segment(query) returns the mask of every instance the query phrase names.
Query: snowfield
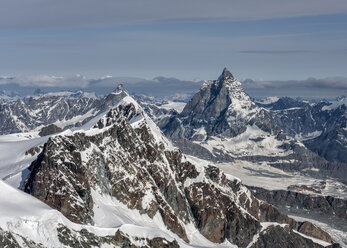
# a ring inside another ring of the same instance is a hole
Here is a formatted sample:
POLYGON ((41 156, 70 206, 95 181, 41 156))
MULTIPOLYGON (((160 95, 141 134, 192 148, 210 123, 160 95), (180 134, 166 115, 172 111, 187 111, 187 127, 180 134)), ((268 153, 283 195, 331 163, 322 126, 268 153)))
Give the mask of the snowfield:
POLYGON ((167 110, 173 109, 177 111, 179 113, 181 113, 183 110, 186 104, 185 102, 178 102, 168 101, 168 103, 161 105, 160 104, 160 108, 163 108, 167 110))
POLYGON ((47 141, 48 137, 40 137, 37 132, 31 132, 29 133, 20 133, 16 134, 4 135, 0 136, 0 178, 16 188, 20 187, 23 179, 21 174, 28 168, 31 163, 36 157, 29 154, 28 155, 24 154, 31 148, 36 147, 42 145, 47 141))
MULTIPOLYGON (((214 136, 210 137, 206 142, 199 142, 197 141, 193 143, 199 144, 207 149, 212 153, 214 149, 222 150, 224 152, 234 157, 243 156, 254 156, 258 155, 263 156, 287 156, 291 154, 291 151, 285 151, 279 148, 285 142, 280 141, 273 136, 254 125, 247 127, 246 131, 233 138, 222 138, 214 136), (261 141, 257 141, 257 139, 262 139, 261 141)), ((198 133, 206 135, 206 132, 200 132, 198 133)))
MULTIPOLYGON (((278 169, 266 164, 265 162, 259 163, 254 163, 242 160, 236 160, 232 163, 214 163, 213 165, 218 167, 223 170, 223 172, 229 175, 235 176, 241 180, 246 185, 259 187, 270 190, 287 190, 287 187, 294 185, 318 186, 322 182, 326 182, 325 188, 320 189, 323 192, 319 195, 328 196, 332 196, 347 199, 347 187, 345 184, 341 183, 334 179, 322 180, 303 175, 299 173, 288 172, 278 169)), ((311 191, 308 192, 300 191, 301 193, 316 194, 311 191)))

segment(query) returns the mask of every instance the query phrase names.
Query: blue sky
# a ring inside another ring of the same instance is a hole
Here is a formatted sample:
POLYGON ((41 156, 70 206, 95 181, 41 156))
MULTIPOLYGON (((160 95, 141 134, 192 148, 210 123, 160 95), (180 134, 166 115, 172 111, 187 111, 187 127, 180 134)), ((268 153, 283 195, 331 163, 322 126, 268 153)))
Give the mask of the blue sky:
POLYGON ((238 79, 251 78, 257 80, 303 80, 308 78, 347 77, 347 1, 302 0, 284 1, 271 0, 255 1, 226 1, 222 0, 210 1, 205 0, 167 1, 150 0, 146 2, 137 0, 121 1, 108 1, 76 0, 70 1, 32 0, 28 1, 12 0, 3 0, 0 7, 0 76, 12 76, 17 77, 41 75, 69 76, 79 74, 89 78, 99 78, 106 75, 117 77, 138 77, 151 79, 157 76, 174 77, 187 80, 215 79, 224 67, 228 67, 238 79))

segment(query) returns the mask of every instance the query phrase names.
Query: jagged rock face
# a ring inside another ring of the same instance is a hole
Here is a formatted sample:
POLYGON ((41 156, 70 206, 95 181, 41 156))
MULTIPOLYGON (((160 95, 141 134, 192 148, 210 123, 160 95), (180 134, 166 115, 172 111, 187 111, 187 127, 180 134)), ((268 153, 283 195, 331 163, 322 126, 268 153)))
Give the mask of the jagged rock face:
POLYGON ((164 238, 158 237, 151 239, 147 238, 131 237, 124 233, 119 230, 113 235, 103 236, 101 237, 89 232, 85 228, 79 231, 71 230, 64 226, 60 226, 57 228, 58 234, 58 238, 62 245, 69 247, 80 248, 87 248, 107 246, 115 247, 130 248, 138 248, 142 247, 155 248, 180 248, 176 240, 169 241, 164 238), (136 245, 135 243, 131 240, 136 240, 136 245), (141 246, 137 245, 141 242, 141 246))
POLYGON ((93 224, 94 210, 93 191, 114 197, 131 209, 136 209, 152 218, 158 214, 168 228, 184 240, 189 241, 186 231, 186 225, 193 224, 207 239, 218 243, 227 240, 241 247, 246 247, 261 228, 260 221, 275 221, 295 227, 297 223, 280 213, 272 206, 253 197, 251 193, 237 179, 224 175, 218 168, 198 166, 188 161, 182 153, 171 145, 137 103, 127 95, 121 102, 98 121, 94 127, 88 131, 50 137, 37 159, 30 167, 31 171, 22 189, 63 213, 66 217, 75 222, 93 224))
POLYGON ((38 244, 32 241, 25 238, 26 237, 21 237, 22 243, 23 244, 18 243, 13 233, 5 231, 1 228, 0 229, 0 247, 16 248, 21 248, 24 244, 26 247, 35 248, 41 248, 45 247, 41 244, 38 244))
POLYGON ((284 97, 273 103, 260 105, 269 110, 275 123, 288 135, 302 140, 308 148, 329 161, 347 163, 347 145, 347 133, 346 129, 347 117, 347 108, 345 104, 342 104, 336 108, 329 106, 332 104, 328 102, 322 102, 314 104, 311 104, 293 99, 288 97, 284 97))
POLYGON ((178 112, 176 110, 172 109, 168 110, 160 107, 155 104, 149 103, 142 101, 143 102, 139 102, 147 114, 156 124, 160 129, 164 128, 171 120, 171 119, 176 117, 178 114, 178 112))
POLYGON ((205 82, 198 93, 188 102, 181 114, 178 115, 179 125, 184 128, 177 127, 177 122, 171 122, 165 127, 166 133, 170 138, 175 139, 185 138, 202 141, 208 136, 215 136, 220 135, 226 137, 234 137, 244 132, 247 124, 256 124, 261 130, 273 132, 277 134, 279 131, 269 120, 267 112, 256 105, 244 91, 240 82, 236 80, 228 70, 224 69, 218 80, 205 82), (200 128, 204 128, 206 134, 200 134, 195 132, 200 128))
MULTIPOLYGON (((283 133, 273 119, 269 111, 257 105, 244 91, 240 82, 236 80, 228 70, 224 69, 222 74, 217 80, 205 82, 198 93, 189 101, 182 112, 178 115, 173 117, 167 125, 162 129, 168 137, 186 153, 205 159, 216 161, 230 162, 236 159, 247 160, 255 163, 264 162, 278 168, 289 171, 302 171, 312 167, 320 169, 319 177, 330 176, 345 180, 347 173, 347 165, 332 164, 309 150, 301 143, 283 133)), ((285 105, 294 106, 305 106, 309 104, 299 103, 288 99, 284 99, 272 106, 276 109, 282 109, 285 105)), ((322 122, 325 118, 320 116, 322 122)))
POLYGON ((40 132, 39 133, 40 136, 46 136, 52 134, 58 133, 62 131, 62 129, 53 124, 51 124, 47 126, 42 128, 40 132))
MULTIPOLYGON (((92 223, 92 201, 90 197, 91 185, 95 185, 94 188, 116 197, 130 208, 135 208, 152 217, 159 211, 163 216, 165 223, 185 240, 186 235, 182 226, 161 192, 170 189, 176 182, 167 174, 162 165, 167 159, 163 151, 164 145, 154 142, 153 138, 145 126, 140 125, 137 130, 133 129, 126 117, 132 118, 136 112, 134 105, 120 105, 97 123, 98 128, 111 127, 92 136, 87 136, 81 132, 71 136, 58 136, 49 139, 39 157, 32 165, 31 174, 24 187, 25 190, 59 210, 71 220, 80 223, 92 223), (161 181, 156 185, 151 185, 152 176, 155 172, 159 174, 161 181), (65 211, 65 204, 54 204, 62 201, 71 207, 65 211), (66 192, 58 193, 60 188, 66 188, 66 192), (81 197, 79 186, 85 190, 81 197), (41 180, 46 182, 45 186, 40 185, 41 180), (76 209, 79 214, 75 219, 76 209), (148 141, 144 144, 141 138, 148 141), (54 179, 57 174, 62 176, 54 179), (53 195, 49 194, 54 191, 53 195)), ((183 198, 179 192, 175 192, 178 199, 183 198)), ((182 220, 188 219, 182 211, 182 220)), ((176 204, 186 204, 180 201, 176 204)))
POLYGON ((322 132, 320 136, 306 142, 305 141, 305 145, 313 151, 317 153, 325 158, 330 161, 335 161, 340 162, 347 163, 347 105, 343 105, 331 111, 331 117, 326 123, 322 132))
POLYGON ((55 94, 50 94, 20 99, 14 102, 0 102, 0 134, 5 134, 30 131, 40 127, 55 123, 61 127, 79 126, 85 123, 95 116, 104 112, 116 104, 125 96, 122 92, 123 87, 119 86, 116 90, 107 96, 100 98, 93 97, 80 93, 63 95, 55 94))
POLYGON ((298 231, 304 234, 308 234, 313 237, 321 240, 325 240, 331 243, 333 243, 333 241, 331 237, 329 235, 318 228, 313 224, 309 222, 306 221, 302 223, 301 224, 298 229, 298 231))
POLYGON ((20 99, 12 103, 4 103, 0 104, 0 123, 1 129, 0 133, 4 134, 29 131, 35 129, 36 127, 43 126, 59 121, 69 120, 78 115, 84 115, 93 108, 92 106, 94 103, 95 99, 84 98, 69 98, 61 96, 43 96, 39 97, 20 99))
POLYGON ((307 210, 311 213, 316 213, 321 216, 331 217, 335 216, 342 219, 347 220, 347 200, 333 197, 329 196, 319 196, 309 195, 301 193, 288 190, 268 190, 257 187, 247 187, 252 190, 253 194, 258 198, 265 201, 278 207, 288 207, 307 210))
POLYGON ((315 243, 311 240, 306 239, 298 234, 290 230, 283 228, 279 226, 271 226, 260 233, 259 237, 256 243, 249 247, 254 248, 263 248, 270 247, 277 248, 290 247, 295 248, 293 247, 310 248, 320 248, 325 247, 315 243))
POLYGON ((299 101, 288 97, 282 97, 278 101, 268 104, 258 104, 263 107, 264 107, 270 111, 274 121, 278 127, 279 127, 289 136, 298 138, 304 140, 311 137, 315 132, 318 133, 322 130, 326 122, 331 116, 328 111, 322 111, 322 108, 328 104, 326 103, 320 103, 313 105, 306 102, 299 101))
POLYGON ((37 159, 32 163, 30 168, 32 177, 27 179, 24 190, 30 193, 53 208, 57 209, 72 221, 78 223, 92 223, 90 216, 92 213, 93 202, 91 195, 89 182, 87 179, 87 171, 78 166, 81 162, 81 155, 76 151, 76 147, 72 144, 73 140, 69 140, 69 143, 59 142, 63 137, 59 136, 59 140, 50 139, 44 146, 42 153, 40 153, 37 159))
POLYGON ((186 139, 188 140, 202 142, 209 140, 213 136, 224 138, 235 137, 245 132, 248 126, 255 126, 260 130, 276 136, 279 135, 278 139, 282 138, 280 129, 274 125, 267 111, 258 107, 244 91, 240 82, 236 80, 228 70, 224 69, 218 80, 205 82, 198 93, 189 101, 182 112, 177 117, 172 119, 163 129, 168 137, 174 140, 186 139))

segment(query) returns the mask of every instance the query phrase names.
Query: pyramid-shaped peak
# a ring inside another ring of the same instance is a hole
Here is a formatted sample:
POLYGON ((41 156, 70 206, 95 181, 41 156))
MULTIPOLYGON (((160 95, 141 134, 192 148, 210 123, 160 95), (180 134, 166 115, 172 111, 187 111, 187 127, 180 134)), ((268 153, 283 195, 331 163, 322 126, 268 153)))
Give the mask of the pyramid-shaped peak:
POLYGON ((219 80, 223 80, 234 79, 234 78, 231 72, 225 67, 223 70, 222 74, 220 75, 219 80))
POLYGON ((118 84, 117 88, 113 91, 116 92, 126 91, 124 85, 122 84, 118 84))
POLYGON ((125 96, 125 95, 129 95, 129 94, 125 88, 123 84, 118 84, 117 87, 111 94, 117 94, 115 95, 121 94, 125 96))

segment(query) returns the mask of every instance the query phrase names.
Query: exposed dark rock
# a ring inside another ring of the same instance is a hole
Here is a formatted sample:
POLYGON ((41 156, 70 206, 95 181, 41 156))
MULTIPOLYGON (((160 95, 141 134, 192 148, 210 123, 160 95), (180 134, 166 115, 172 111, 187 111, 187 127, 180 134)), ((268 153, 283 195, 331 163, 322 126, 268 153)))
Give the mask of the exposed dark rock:
MULTIPOLYGON (((173 148, 133 99, 128 97, 101 118, 90 132, 77 132, 72 135, 59 135, 51 137, 44 146, 43 150, 30 167, 30 173, 23 186, 24 190, 61 212, 68 218, 77 223, 86 223, 93 224, 93 209, 94 203, 91 192, 94 191, 114 197, 131 209, 136 209, 142 214, 147 214, 152 219, 158 212, 167 228, 176 234, 182 239, 189 242, 185 228, 185 224, 192 224, 209 240, 219 243, 227 240, 242 247, 246 247, 261 228, 260 221, 285 223, 296 229, 299 225, 287 216, 283 215, 274 207, 255 198, 238 180, 225 175, 219 169, 212 166, 206 167, 198 167, 187 160, 183 154, 177 149, 173 148)), ((122 246, 131 247, 126 238, 122 237, 122 246)), ((69 230, 65 230, 64 236, 70 237, 69 230)), ((89 237, 90 242, 98 242, 94 237, 89 237)), ((153 244, 159 245, 160 241, 152 240, 153 244)))
MULTIPOLYGON (((255 162, 266 162, 270 165, 286 171, 298 171, 319 178, 334 177, 345 183, 347 176, 347 164, 329 162, 308 149, 300 143, 286 135, 281 129, 288 123, 287 133, 296 134, 299 128, 294 127, 298 118, 293 116, 280 115, 283 119, 274 117, 272 112, 258 106, 244 91, 240 82, 234 79, 230 72, 224 69, 222 74, 217 80, 205 82, 201 88, 187 104, 181 113, 172 117, 166 126, 162 128, 166 135, 185 153, 213 161, 229 162, 239 159, 255 162), (250 149, 243 148, 244 152, 240 153, 236 151, 240 141, 235 143, 236 148, 230 150, 230 142, 222 143, 226 140, 244 134, 248 128, 255 129, 253 136, 242 143, 248 144, 250 149), (266 154, 266 150, 261 143, 267 137, 273 138, 271 144, 278 152, 266 154), (264 154, 254 154, 248 152, 257 146, 264 154), (315 173, 311 168, 319 169, 319 173, 315 173), (258 134, 260 129, 263 134, 258 134), (291 133, 292 128, 296 129, 291 133), (275 145, 276 141, 280 145, 275 145)), ((316 118, 319 123, 316 128, 321 128, 331 115, 316 110, 310 110, 311 106, 307 103, 295 101, 289 98, 283 98, 270 107, 281 111, 289 106, 291 110, 304 109, 305 120, 300 120, 298 125, 305 126, 308 121, 308 129, 302 132, 306 133, 316 131, 309 128, 316 121, 311 118, 311 112, 317 111, 316 118)), ((319 154, 327 153, 335 154, 337 151, 340 155, 339 161, 347 154, 342 152, 345 148, 340 140, 346 141, 347 131, 345 121, 337 121, 341 124, 338 133, 329 133, 334 136, 341 135, 339 140, 334 138, 330 140, 336 140, 336 147, 329 144, 329 148, 317 142, 317 149, 324 149, 319 154), (342 131, 346 132, 341 136, 342 131)), ((336 121, 332 121, 331 130, 334 130, 336 121)), ((344 111, 341 106, 340 115, 344 111)), ((334 116, 340 116, 337 112, 334 116)), ((340 118, 346 118, 343 114, 340 118)))
POLYGON ((319 103, 312 106, 312 105, 306 102, 295 100, 291 98, 287 97, 282 97, 278 101, 268 104, 258 104, 268 109, 269 109, 275 123, 279 127, 289 136, 294 137, 297 135, 304 137, 308 135, 313 132, 323 130, 325 124, 328 119, 331 118, 331 114, 327 111, 321 109, 329 103, 319 103))
POLYGON ((140 103, 143 108, 150 118, 155 121, 156 125, 160 128, 162 129, 163 128, 174 118, 178 115, 178 112, 176 110, 172 109, 168 110, 160 107, 155 104, 153 104, 141 101, 140 103))
POLYGON ((28 178, 23 186, 24 191, 33 195, 53 208, 57 209, 73 222, 80 223, 92 223, 89 212, 92 211, 93 201, 91 197, 89 183, 87 177, 87 173, 85 169, 81 168, 81 155, 75 151, 76 147, 70 143, 57 144, 53 139, 49 139, 47 143, 45 144, 42 152, 29 168, 30 172, 30 177, 28 178), (55 154, 52 152, 59 147, 61 153, 55 154), (68 157, 64 156, 64 152, 67 153, 68 157))
POLYGON ((250 248, 264 248, 268 247, 275 248, 298 248, 296 247, 305 248, 321 248, 325 246, 314 243, 311 239, 307 239, 287 228, 283 228, 279 226, 271 226, 265 230, 266 231, 261 232, 257 241, 250 248))
POLYGON ((328 216, 335 216, 347 220, 347 200, 333 197, 329 196, 319 196, 309 195, 297 192, 284 190, 272 190, 272 191, 257 187, 247 187, 250 188, 255 196, 256 197, 265 201, 278 207, 284 207, 289 206, 295 208, 303 209, 318 213, 318 214, 328 216))
POLYGON ((317 238, 321 240, 328 241, 326 242, 332 243, 334 242, 330 236, 325 232, 320 229, 313 224, 309 222, 305 221, 298 227, 298 230, 299 232, 312 237, 317 238))
POLYGON ((66 95, 53 94, 49 94, 26 98, 11 102, 0 102, 0 134, 5 134, 30 131, 38 127, 43 125, 47 126, 58 121, 64 124, 64 122, 71 120, 75 117, 79 116, 82 120, 63 128, 75 126, 80 126, 88 121, 92 118, 106 111, 117 104, 126 94, 122 85, 120 85, 114 92, 104 97, 99 98, 87 96, 82 92, 71 93, 66 95))
POLYGON ((194 217, 197 221, 197 225, 201 233, 206 237, 213 242, 220 243, 224 241, 227 236, 232 243, 242 247, 249 243, 254 235, 260 230, 260 224, 250 215, 245 218, 240 218, 242 215, 241 211, 237 208, 232 200, 217 189, 210 185, 202 183, 191 186, 190 188, 186 189, 188 200, 191 206, 192 212, 194 217))
POLYGON ((41 244, 38 244, 28 239, 17 234, 14 234, 10 232, 4 231, 4 230, 0 228, 0 247, 7 248, 20 248, 24 247, 35 248, 43 248, 45 247, 41 244), (15 235, 21 240, 21 244, 17 242, 15 235))
POLYGON ((347 163, 347 137, 346 125, 347 121, 347 108, 345 104, 342 104, 335 108, 330 108, 331 103, 325 102, 321 102, 314 104, 292 99, 288 97, 284 97, 273 103, 269 104, 262 104, 265 108, 269 109, 274 121, 287 135, 304 139, 304 143, 308 148, 329 161, 347 163), (315 132, 319 134, 314 137, 310 137, 315 132))
POLYGON ((116 247, 127 248, 178 248, 179 246, 176 240, 170 241, 160 237, 157 237, 152 239, 136 237, 130 237, 119 230, 114 235, 102 236, 97 236, 93 233, 89 232, 85 229, 79 231, 71 230, 64 226, 60 226, 57 228, 59 241, 65 246, 69 247, 78 248, 87 248, 100 247, 103 245, 108 245, 116 247), (131 242, 131 240, 135 240, 139 243, 145 244, 140 246, 139 246, 131 242))
POLYGON ((25 155, 29 155, 33 156, 41 152, 43 148, 43 146, 36 146, 31 148, 25 152, 25 155))
POLYGON ((311 140, 306 141, 305 144, 308 148, 317 153, 325 158, 330 161, 347 163, 347 106, 342 104, 341 106, 331 111, 331 118, 328 119, 320 136, 311 140))
POLYGON ((40 132, 39 133, 40 136, 45 136, 61 132, 62 130, 61 128, 53 124, 51 124, 47 126, 42 128, 40 132))
POLYGON ((20 246, 19 244, 10 232, 3 231, 0 227, 0 247, 18 248, 20 248, 20 246))
MULTIPOLYGON (((210 151, 203 147, 186 139, 179 139, 177 140, 173 140, 173 143, 183 151, 187 154, 198 157, 202 159, 213 161, 217 161, 218 160, 210 151)), ((229 159, 231 159, 230 156, 229 159)))

